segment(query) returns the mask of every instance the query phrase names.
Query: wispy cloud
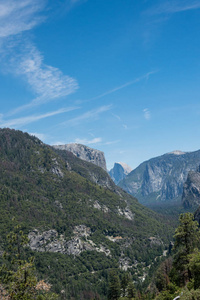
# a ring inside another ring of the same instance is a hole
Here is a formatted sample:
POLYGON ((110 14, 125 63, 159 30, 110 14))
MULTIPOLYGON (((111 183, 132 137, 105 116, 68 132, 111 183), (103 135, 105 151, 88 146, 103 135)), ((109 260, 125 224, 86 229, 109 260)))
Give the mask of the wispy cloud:
POLYGON ((70 107, 68 108, 64 108, 54 111, 43 114, 37 115, 31 115, 24 117, 7 120, 5 121, 1 120, 0 123, 0 127, 10 127, 14 128, 17 127, 21 127, 28 124, 32 123, 45 118, 54 116, 60 114, 68 112, 79 108, 75 107, 70 107))
POLYGON ((23 110, 45 103, 49 102, 58 98, 64 97, 76 91, 78 87, 77 81, 70 77, 65 75, 58 69, 54 67, 44 64, 42 55, 39 52, 32 44, 28 44, 25 49, 20 56, 16 59, 12 60, 12 71, 19 75, 23 76, 30 86, 34 92, 39 97, 37 97, 29 103, 18 108, 12 111, 11 114, 14 114, 23 110))
POLYGON ((77 81, 69 76, 63 74, 61 70, 50 65, 46 65, 43 61, 43 57, 39 51, 29 40, 29 43, 23 33, 32 29, 43 21, 45 20, 44 13, 48 0, 0 0, 0 32, 1 54, 1 63, 5 65, 6 71, 22 77, 29 85, 36 97, 30 102, 15 109, 8 114, 13 115, 17 113, 62 97, 65 97, 77 90, 78 86, 77 81))
POLYGON ((90 144, 96 144, 102 142, 102 138, 100 137, 96 138, 95 138, 91 140, 85 139, 78 139, 80 138, 75 139, 75 143, 87 145, 90 144))
POLYGON ((143 111, 144 117, 146 120, 150 120, 151 116, 151 114, 148 108, 145 108, 143 111))
POLYGON ((129 127, 125 124, 121 125, 123 126, 123 128, 127 130, 128 128, 129 127))
POLYGON ((108 105, 106 106, 102 106, 96 109, 91 110, 79 116, 72 119, 65 121, 67 122, 62 123, 62 125, 66 125, 75 126, 80 124, 81 122, 86 121, 97 119, 99 116, 101 114, 111 109, 112 105, 108 105))
POLYGON ((95 100, 99 99, 108 95, 116 92, 120 90, 136 83, 141 81, 142 80, 147 79, 152 75, 158 72, 157 69, 156 71, 152 71, 147 73, 146 74, 131 81, 127 82, 126 83, 108 91, 106 91, 106 92, 95 97, 90 99, 89 101, 95 100))
POLYGON ((29 134, 38 138, 43 141, 48 138, 47 137, 45 134, 39 133, 33 133, 29 132, 29 134))
POLYGON ((86 2, 88 0, 70 0, 71 4, 77 4, 75 3, 84 2, 82 1, 86 2))
POLYGON ((43 10, 45 6, 46 0, 33 0, 35 1, 29 0, 2 0, 0 3, 0 38, 3 38, 18 34, 24 31, 30 30, 31 29, 40 23, 44 20, 44 16, 41 16, 39 13, 43 10))
POLYGON ((105 145, 110 145, 115 144, 120 142, 120 140, 116 140, 112 141, 108 141, 103 144, 105 145))
POLYGON ((77 143, 87 145, 101 143, 101 145, 110 145, 115 144, 120 142, 120 140, 116 140, 112 141, 103 142, 103 139, 100 137, 96 138, 95 138, 91 140, 87 139, 78 139, 80 138, 75 139, 75 143, 77 143))
POLYGON ((172 14, 176 13, 190 10, 199 9, 200 7, 200 1, 198 0, 171 0, 169 1, 165 1, 163 2, 159 5, 154 7, 147 11, 145 11, 149 14, 172 14))
POLYGON ((118 115, 112 113, 112 114, 117 120, 121 121, 121 117, 118 115))
POLYGON ((115 114, 112 114, 122 125, 123 128, 127 130, 128 128, 128 126, 124 123, 123 122, 120 116, 115 114))

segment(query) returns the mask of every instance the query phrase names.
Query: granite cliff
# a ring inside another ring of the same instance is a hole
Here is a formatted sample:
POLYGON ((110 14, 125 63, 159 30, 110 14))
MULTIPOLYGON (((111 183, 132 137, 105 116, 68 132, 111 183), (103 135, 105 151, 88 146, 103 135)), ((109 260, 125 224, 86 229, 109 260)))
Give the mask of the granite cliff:
POLYGON ((187 178, 188 172, 192 170, 196 170, 199 164, 200 160, 200 150, 193 152, 186 152, 176 151, 169 153, 163 155, 149 160, 144 162, 135 169, 122 180, 118 185, 131 194, 137 197, 140 202, 145 204, 154 203, 158 203, 161 201, 174 201, 178 199, 181 199, 183 191, 183 185, 187 178))
POLYGON ((132 171, 131 166, 130 168, 127 164, 120 162, 119 163, 115 163, 113 168, 109 171, 109 174, 112 179, 115 183, 116 184, 117 184, 122 180, 132 171))
POLYGON ((198 167, 196 171, 189 171, 187 179, 183 187, 182 203, 185 209, 186 208, 196 207, 200 205, 200 167, 198 167))
POLYGON ((73 143, 69 143, 71 144, 59 145, 55 145, 53 146, 55 149, 64 150, 71 152, 77 157, 81 159, 92 163, 102 168, 106 171, 107 171, 106 162, 105 157, 103 152, 89 147, 81 144, 73 143))

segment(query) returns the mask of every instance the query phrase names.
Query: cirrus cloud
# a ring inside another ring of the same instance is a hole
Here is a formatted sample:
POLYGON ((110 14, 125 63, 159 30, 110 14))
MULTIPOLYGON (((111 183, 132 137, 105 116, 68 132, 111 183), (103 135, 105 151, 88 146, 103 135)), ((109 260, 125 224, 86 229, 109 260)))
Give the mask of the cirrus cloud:
POLYGON ((0 34, 1 56, 1 63, 6 71, 23 78, 29 85, 36 97, 31 102, 24 104, 8 113, 8 115, 13 115, 22 111, 51 101, 60 98, 65 97, 76 91, 79 88, 76 79, 62 73, 62 71, 55 67, 48 65, 43 62, 43 57, 39 51, 33 43, 27 40, 25 32, 29 31, 45 20, 45 11, 48 1, 49 0, 0 0, 0 34))
POLYGON ((159 4, 161 5, 157 5, 150 9, 145 12, 152 15, 165 14, 172 14, 180 12, 192 10, 196 9, 200 9, 200 1, 198 0, 169 0, 167 1, 163 1, 159 4))
POLYGON ((35 122, 42 119, 60 114, 72 111, 76 109, 78 109, 78 107, 71 107, 67 108, 64 108, 42 114, 38 115, 31 115, 19 118, 9 119, 11 120, 5 120, 5 121, 1 119, 0 123, 0 127, 13 127, 11 128, 21 127, 28 124, 35 122))
POLYGON ((45 17, 39 14, 44 9, 46 2, 45 0, 4 0, 0 2, 0 38, 3 38, 18 34, 24 31, 30 30, 31 29, 43 21, 44 21, 45 17))
POLYGON ((9 114, 14 114, 26 109, 46 103, 59 98, 67 96, 74 92, 78 89, 78 84, 76 80, 69 76, 65 75, 57 68, 44 64, 42 56, 35 46, 34 46, 29 43, 24 50, 21 55, 11 60, 12 61, 12 65, 11 69, 14 74, 20 75, 26 80, 33 91, 37 96, 37 97, 27 104, 17 108, 9 114))
POLYGON ((88 144, 96 144, 102 142, 102 138, 100 137, 96 138, 95 138, 91 140, 87 139, 83 138, 85 139, 76 138, 75 140, 75 143, 87 145, 88 144))
POLYGON ((148 108, 146 108, 143 110, 144 116, 144 117, 146 120, 150 120, 151 116, 151 114, 148 108))

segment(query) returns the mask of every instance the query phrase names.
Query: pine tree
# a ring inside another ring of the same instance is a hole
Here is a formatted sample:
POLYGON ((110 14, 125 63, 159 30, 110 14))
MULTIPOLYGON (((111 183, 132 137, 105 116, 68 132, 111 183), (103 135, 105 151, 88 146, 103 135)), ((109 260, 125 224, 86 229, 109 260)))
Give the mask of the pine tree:
POLYGON ((189 257, 193 252, 199 241, 199 235, 198 222, 194 221, 194 217, 192 213, 187 213, 185 214, 181 214, 179 219, 180 223, 178 227, 175 232, 175 237, 174 235, 175 241, 174 249, 176 252, 174 258, 174 265, 175 269, 179 272, 180 280, 180 284, 186 284, 191 278, 191 272, 189 268, 189 257))
POLYGON ((19 225, 18 225, 14 227, 14 230, 7 237, 7 248, 3 255, 3 263, 0 269, 0 282, 3 287, 4 294, 6 295, 8 300, 34 300, 57 299, 57 295, 49 293, 50 285, 46 284, 44 289, 44 285, 37 281, 33 257, 26 259, 25 250, 28 243, 28 237, 24 234, 19 225))
POLYGON ((190 261, 189 262, 189 269, 190 269, 193 281, 193 285, 194 289, 196 289, 200 288, 200 252, 197 248, 194 253, 192 253, 189 257, 190 261))
POLYGON ((118 276, 116 272, 115 271, 111 271, 109 278, 108 295, 108 300, 118 300, 120 296, 121 293, 120 288, 120 281, 118 276))
POLYGON ((130 281, 127 287, 127 295, 128 299, 130 299, 134 298, 136 294, 136 290, 134 285, 132 281, 130 281))
POLYGON ((129 274, 128 273, 124 273, 122 276, 121 283, 122 292, 122 296, 124 297, 126 296, 126 292, 128 284, 130 280, 129 274))

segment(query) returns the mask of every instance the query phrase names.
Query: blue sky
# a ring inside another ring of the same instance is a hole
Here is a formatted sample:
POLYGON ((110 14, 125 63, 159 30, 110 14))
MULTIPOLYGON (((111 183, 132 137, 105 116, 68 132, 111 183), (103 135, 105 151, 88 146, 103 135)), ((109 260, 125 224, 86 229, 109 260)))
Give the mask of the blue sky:
POLYGON ((8 127, 28 132, 37 136, 46 144, 62 144, 77 142, 104 151, 109 169, 117 162, 122 161, 134 168, 145 160, 174 150, 193 151, 200 149, 200 4, 200 0, 82 0, 0 0, 0 80, 1 98, 0 127, 8 127))

